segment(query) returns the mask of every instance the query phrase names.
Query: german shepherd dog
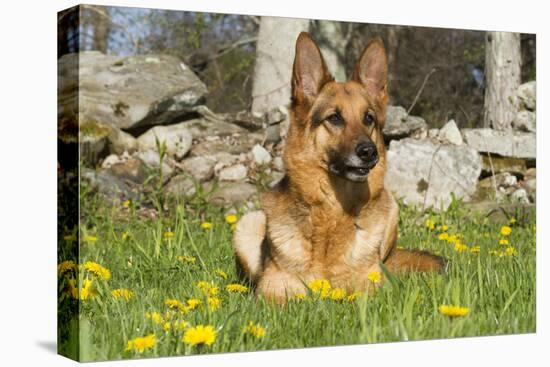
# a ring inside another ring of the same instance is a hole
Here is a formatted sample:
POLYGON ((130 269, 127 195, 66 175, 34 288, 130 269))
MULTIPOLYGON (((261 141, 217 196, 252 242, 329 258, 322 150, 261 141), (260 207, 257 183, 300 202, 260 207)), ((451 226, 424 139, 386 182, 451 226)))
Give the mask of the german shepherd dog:
POLYGON ((328 279, 333 286, 344 288, 349 292, 362 291, 372 292, 375 286, 383 283, 384 277, 380 262, 391 272, 416 271, 444 271, 444 259, 425 252, 396 248, 398 215, 398 204, 384 186, 386 155, 382 130, 384 125, 388 98, 387 87, 387 58, 382 40, 377 38, 369 42, 356 65, 351 80, 344 83, 335 82, 328 70, 318 46, 308 33, 301 33, 297 38, 292 78, 292 101, 290 111, 290 125, 284 153, 286 176, 274 189, 264 194, 261 201, 263 210, 251 212, 243 216, 237 225, 233 241, 239 271, 255 286, 257 294, 281 304, 296 295, 307 293, 307 283, 318 278, 328 279), (382 281, 374 283, 367 278, 370 272, 380 272, 382 281))

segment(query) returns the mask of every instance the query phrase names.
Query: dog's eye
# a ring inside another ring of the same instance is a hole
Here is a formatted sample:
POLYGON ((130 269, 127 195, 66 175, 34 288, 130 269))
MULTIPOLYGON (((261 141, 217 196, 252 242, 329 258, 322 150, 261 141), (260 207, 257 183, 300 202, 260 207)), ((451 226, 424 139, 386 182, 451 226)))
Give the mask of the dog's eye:
POLYGON ((338 113, 332 113, 334 114, 329 115, 326 120, 330 123, 334 125, 342 125, 344 121, 340 114, 338 113))
POLYGON ((375 119, 374 115, 369 112, 366 112, 364 118, 364 124, 368 126, 370 126, 374 123, 375 119))

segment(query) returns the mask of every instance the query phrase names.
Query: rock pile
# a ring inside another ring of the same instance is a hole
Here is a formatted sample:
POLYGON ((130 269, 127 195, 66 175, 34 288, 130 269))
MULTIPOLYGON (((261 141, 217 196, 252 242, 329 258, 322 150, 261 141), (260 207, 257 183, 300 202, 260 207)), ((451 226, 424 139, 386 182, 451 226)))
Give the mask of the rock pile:
MULTIPOLYGON (((81 155, 88 168, 83 170, 82 177, 107 197, 124 199, 139 197, 153 177, 158 181, 160 171, 164 180, 160 184, 166 195, 184 199, 200 195, 214 203, 225 206, 252 205, 261 187, 271 187, 284 176, 281 140, 288 126, 288 111, 284 106, 262 114, 246 112, 215 114, 203 105, 206 87, 186 65, 174 57, 163 55, 136 56, 121 58, 94 52, 65 55, 59 60, 59 106, 60 136, 64 136, 62 129, 79 128, 81 155), (75 62, 80 68, 80 79, 74 77, 75 62), (79 104, 74 104, 75 90, 79 91, 79 104)), ((526 204, 536 202, 536 104, 535 81, 520 86, 515 97, 518 110, 510 131, 498 131, 490 129, 460 129, 452 119, 439 129, 430 129, 423 118, 409 115, 402 106, 388 106, 384 134, 388 149, 388 167, 385 186, 406 203, 426 208, 446 209, 454 197, 470 201, 512 201, 526 204)))

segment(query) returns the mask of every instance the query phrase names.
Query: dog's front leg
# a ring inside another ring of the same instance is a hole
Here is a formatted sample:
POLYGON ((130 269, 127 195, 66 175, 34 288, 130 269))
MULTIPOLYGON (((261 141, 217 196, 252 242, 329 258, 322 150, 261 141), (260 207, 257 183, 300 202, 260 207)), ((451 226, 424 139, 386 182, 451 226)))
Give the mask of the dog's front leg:
POLYGON ((265 270, 260 279, 256 290, 257 294, 266 298, 267 300, 275 302, 279 304, 285 304, 287 300, 292 298, 299 294, 306 294, 307 290, 305 282, 296 275, 292 274, 281 269, 274 263, 268 260, 265 270))

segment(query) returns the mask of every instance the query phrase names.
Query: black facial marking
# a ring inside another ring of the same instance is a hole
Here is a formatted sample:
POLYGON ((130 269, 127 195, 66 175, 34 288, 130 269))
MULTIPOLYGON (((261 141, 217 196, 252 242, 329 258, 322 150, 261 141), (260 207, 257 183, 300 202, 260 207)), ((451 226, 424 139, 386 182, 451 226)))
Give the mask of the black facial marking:
POLYGON ((363 123, 367 126, 372 126, 374 123, 376 119, 374 115, 371 111, 367 111, 364 116, 364 118, 363 123))
POLYGON ((328 116, 326 119, 330 124, 336 126, 340 126, 344 125, 345 121, 340 112, 337 110, 328 116))
POLYGON ((311 119, 312 127, 314 128, 320 125, 324 120, 324 111, 326 107, 323 102, 322 104, 321 104, 317 106, 316 107, 314 111, 312 111, 311 119))

